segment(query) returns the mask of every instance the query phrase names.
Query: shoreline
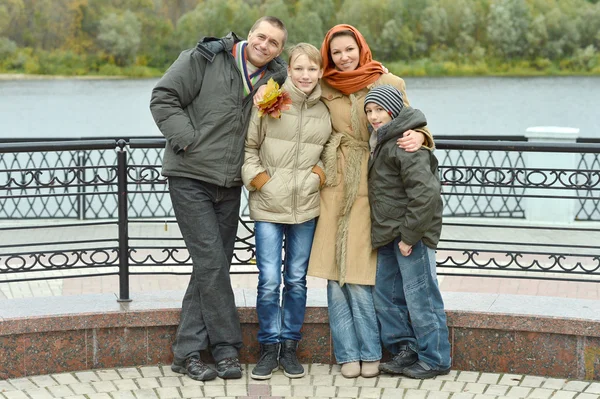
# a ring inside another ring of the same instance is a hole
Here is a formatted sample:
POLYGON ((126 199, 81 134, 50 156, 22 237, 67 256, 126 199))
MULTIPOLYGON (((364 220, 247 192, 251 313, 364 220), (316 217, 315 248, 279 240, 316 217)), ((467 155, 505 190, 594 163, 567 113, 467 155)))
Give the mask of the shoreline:
POLYGON ((37 80, 113 80, 136 79, 145 79, 143 78, 138 78, 121 75, 117 75, 113 76, 109 75, 49 75, 29 74, 7 73, 0 73, 0 81, 14 81, 37 80))

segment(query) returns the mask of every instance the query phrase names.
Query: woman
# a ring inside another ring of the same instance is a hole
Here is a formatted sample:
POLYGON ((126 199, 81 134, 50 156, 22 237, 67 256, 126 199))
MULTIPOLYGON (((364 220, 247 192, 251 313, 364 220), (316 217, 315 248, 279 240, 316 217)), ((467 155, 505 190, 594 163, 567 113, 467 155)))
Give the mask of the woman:
MULTIPOLYGON (((380 63, 372 60, 372 54, 364 38, 357 29, 349 25, 336 25, 326 35, 321 48, 323 58, 322 99, 330 111, 333 128, 333 133, 323 153, 327 186, 321 191, 321 214, 318 222, 311 252, 308 275, 328 279, 327 285, 330 325, 336 359, 342 366, 342 375, 347 378, 378 376, 381 351, 379 331, 373 301, 372 290, 375 283, 377 254, 372 250, 370 242, 370 214, 367 190, 367 170, 369 154, 369 138, 368 123, 364 111, 364 99, 370 88, 376 85, 391 84, 400 90, 407 105, 404 80, 386 72, 380 63)), ((433 141, 429 131, 425 128, 418 131, 408 130, 398 144, 407 151, 416 151, 423 144, 433 147, 433 141)))

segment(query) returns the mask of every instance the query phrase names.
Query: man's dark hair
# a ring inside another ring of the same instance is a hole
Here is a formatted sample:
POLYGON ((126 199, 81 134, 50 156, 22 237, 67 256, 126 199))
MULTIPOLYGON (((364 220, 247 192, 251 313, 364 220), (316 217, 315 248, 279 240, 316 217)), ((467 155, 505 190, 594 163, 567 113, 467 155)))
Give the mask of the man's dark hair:
POLYGON ((265 21, 278 28, 284 32, 284 37, 282 45, 283 48, 287 40, 288 34, 287 30, 283 21, 276 17, 272 16, 263 16, 256 21, 251 28, 249 33, 253 32, 260 24, 261 22, 265 21))

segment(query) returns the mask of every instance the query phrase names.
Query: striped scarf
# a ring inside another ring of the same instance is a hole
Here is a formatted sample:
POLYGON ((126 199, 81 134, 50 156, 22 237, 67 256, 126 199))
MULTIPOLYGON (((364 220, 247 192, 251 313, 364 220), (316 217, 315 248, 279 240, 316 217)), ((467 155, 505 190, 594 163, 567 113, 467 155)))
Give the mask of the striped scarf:
POLYGON ((258 69, 251 74, 248 73, 245 48, 246 50, 247 41, 240 41, 235 44, 232 49, 232 53, 234 57, 238 67, 242 74, 242 78, 244 85, 244 97, 248 96, 252 91, 255 84, 261 79, 264 74, 266 70, 266 65, 258 69))

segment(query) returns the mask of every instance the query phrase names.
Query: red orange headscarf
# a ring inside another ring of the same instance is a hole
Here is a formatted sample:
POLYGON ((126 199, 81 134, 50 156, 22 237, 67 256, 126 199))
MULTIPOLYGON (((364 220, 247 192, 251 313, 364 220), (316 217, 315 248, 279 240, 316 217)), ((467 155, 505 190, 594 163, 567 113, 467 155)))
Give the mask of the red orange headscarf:
POLYGON ((325 36, 324 40, 321 47, 321 53, 323 60, 323 78, 329 85, 347 95, 354 93, 372 83, 376 81, 384 72, 382 64, 373 60, 371 51, 366 41, 360 32, 354 26, 343 24, 339 24, 330 29, 325 36), (341 31, 351 31, 356 38, 360 53, 359 66, 354 71, 340 71, 336 69, 334 64, 330 61, 330 42, 332 35, 341 31))

